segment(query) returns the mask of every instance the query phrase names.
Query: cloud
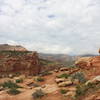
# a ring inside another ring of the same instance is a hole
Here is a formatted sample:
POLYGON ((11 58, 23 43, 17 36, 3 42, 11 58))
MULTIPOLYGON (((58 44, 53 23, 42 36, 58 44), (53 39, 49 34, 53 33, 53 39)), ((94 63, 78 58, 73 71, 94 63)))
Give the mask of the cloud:
POLYGON ((27 48, 31 50, 33 50, 44 53, 50 53, 54 54, 52 53, 56 54, 61 53, 59 54, 69 53, 73 50, 69 47, 64 47, 59 45, 51 44, 53 45, 46 43, 45 42, 45 47, 44 45, 43 47, 44 43, 38 43, 38 46, 36 43, 30 44, 31 43, 24 44, 23 42, 23 45, 27 48))
POLYGON ((36 50, 40 52, 53 53, 72 53, 76 54, 83 53, 96 53, 97 49, 99 48, 100 42, 100 12, 100 0, 49 0, 4 0, 0 0, 0 43, 4 43, 19 44, 23 45, 29 49, 30 50, 36 50))

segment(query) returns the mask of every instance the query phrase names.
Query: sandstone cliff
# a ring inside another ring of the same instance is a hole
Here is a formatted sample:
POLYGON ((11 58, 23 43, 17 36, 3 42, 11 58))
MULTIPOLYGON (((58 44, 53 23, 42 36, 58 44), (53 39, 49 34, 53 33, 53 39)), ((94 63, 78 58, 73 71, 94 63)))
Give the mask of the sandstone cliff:
POLYGON ((95 56, 93 57, 83 57, 78 59, 75 63, 77 66, 88 69, 95 67, 100 67, 100 56, 95 56))
POLYGON ((36 52, 25 52, 11 51, 2 51, 4 52, 0 52, 0 74, 4 75, 4 74, 19 73, 29 75, 35 75, 39 73, 41 69, 39 64, 39 60, 38 55, 36 52))
POLYGON ((87 77, 90 78, 94 77, 98 75, 100 75, 100 56, 96 56, 92 57, 84 57, 80 58, 75 62, 76 66, 78 66, 80 69, 85 70, 87 77))

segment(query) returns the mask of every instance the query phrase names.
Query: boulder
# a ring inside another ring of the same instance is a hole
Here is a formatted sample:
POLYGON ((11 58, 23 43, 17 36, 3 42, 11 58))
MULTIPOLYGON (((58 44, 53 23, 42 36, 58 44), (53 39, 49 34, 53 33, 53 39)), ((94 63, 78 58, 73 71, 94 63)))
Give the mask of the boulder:
POLYGON ((67 92, 64 96, 74 97, 76 93, 74 91, 71 91, 67 92))
POLYGON ((98 77, 97 75, 94 79, 93 77, 93 81, 100 82, 100 75, 98 77))
POLYGON ((60 68, 60 71, 68 71, 70 69, 68 68, 63 67, 65 68, 60 68))
POLYGON ((66 81, 58 84, 59 87, 64 87, 69 86, 73 84, 71 80, 66 80, 66 81))
POLYGON ((60 71, 56 69, 53 71, 57 73, 60 71))
POLYGON ((92 79, 86 82, 86 86, 88 83, 96 83, 100 82, 100 76, 97 76, 92 79))
POLYGON ((59 78, 55 79, 55 82, 58 84, 65 81, 65 78, 59 78))
POLYGON ((0 91, 3 91, 4 89, 1 85, 0 87, 0 91))

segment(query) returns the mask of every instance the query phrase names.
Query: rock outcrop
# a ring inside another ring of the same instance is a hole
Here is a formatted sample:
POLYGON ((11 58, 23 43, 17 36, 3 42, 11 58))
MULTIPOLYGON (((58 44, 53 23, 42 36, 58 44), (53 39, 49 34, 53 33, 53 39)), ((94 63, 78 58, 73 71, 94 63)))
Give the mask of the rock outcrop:
POLYGON ((84 68, 88 69, 92 68, 95 67, 93 68, 100 67, 100 56, 95 56, 93 57, 84 57, 80 58, 75 62, 76 66, 79 66, 81 68, 86 69, 84 68))
POLYGON ((79 59, 75 62, 76 66, 78 66, 80 69, 85 70, 85 73, 88 79, 89 78, 90 79, 98 75, 100 75, 100 56, 95 56, 93 57, 83 57, 79 59))
POLYGON ((7 75, 12 73, 16 74, 14 73, 19 73, 27 75, 35 75, 39 73, 41 69, 40 67, 39 60, 37 52, 26 52, 28 53, 24 52, 17 52, 13 51, 13 52, 11 51, 9 52, 0 52, 0 74, 3 75, 7 74, 7 75))

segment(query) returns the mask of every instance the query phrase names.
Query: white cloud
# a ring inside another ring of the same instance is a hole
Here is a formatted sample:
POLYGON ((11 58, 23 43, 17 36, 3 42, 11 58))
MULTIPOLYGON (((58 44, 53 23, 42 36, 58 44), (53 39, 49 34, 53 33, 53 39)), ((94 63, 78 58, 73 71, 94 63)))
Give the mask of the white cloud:
POLYGON ((18 43, 12 40, 8 40, 7 43, 7 44, 12 45, 18 45, 18 43))
POLYGON ((24 45, 27 47, 27 44, 30 50, 36 50, 40 52, 61 53, 72 53, 70 52, 77 53, 83 53, 87 52, 91 53, 95 53, 99 46, 100 40, 100 13, 100 0, 49 0, 0 0, 0 42, 3 43, 8 43, 9 40, 11 44, 16 44, 16 43, 24 45), (13 42, 10 41, 15 41, 13 42))
POLYGON ((22 43, 22 45, 23 45, 30 50, 34 50, 39 52, 48 53, 52 53, 56 54, 61 53, 62 54, 66 53, 67 54, 71 52, 73 50, 69 47, 65 47, 58 45, 53 45, 55 44, 52 45, 47 43, 43 44, 45 43, 37 43, 39 44, 34 43, 32 44, 28 43, 26 44, 22 43))

